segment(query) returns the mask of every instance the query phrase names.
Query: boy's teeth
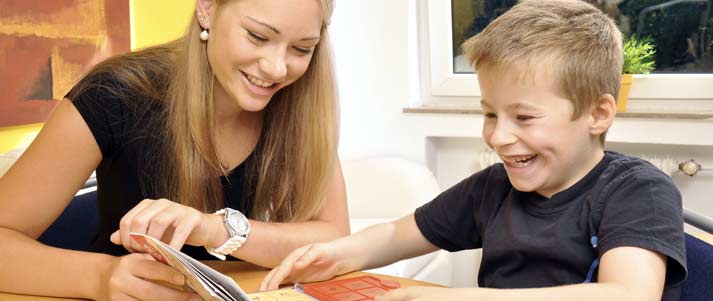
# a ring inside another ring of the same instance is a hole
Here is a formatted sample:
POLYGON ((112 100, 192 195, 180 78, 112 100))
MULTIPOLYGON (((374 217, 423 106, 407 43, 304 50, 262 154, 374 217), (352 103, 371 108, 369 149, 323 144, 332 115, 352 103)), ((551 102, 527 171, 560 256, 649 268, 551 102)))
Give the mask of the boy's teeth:
POLYGON ((264 81, 257 78, 249 74, 247 74, 247 77, 250 82, 255 85, 262 87, 267 88, 273 85, 274 83, 264 81))
POLYGON ((530 165, 532 160, 536 157, 535 155, 531 155, 529 156, 520 156, 513 159, 509 162, 511 166, 518 167, 524 167, 530 165))

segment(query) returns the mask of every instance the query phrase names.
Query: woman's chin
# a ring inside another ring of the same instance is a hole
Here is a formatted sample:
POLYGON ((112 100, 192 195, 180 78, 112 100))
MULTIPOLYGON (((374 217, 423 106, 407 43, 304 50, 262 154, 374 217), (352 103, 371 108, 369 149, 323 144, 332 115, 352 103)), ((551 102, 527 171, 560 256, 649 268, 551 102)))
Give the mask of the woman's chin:
POLYGON ((258 112, 263 110, 266 108, 270 101, 269 97, 268 99, 263 100, 259 99, 252 99, 244 101, 238 101, 239 105, 240 106, 242 110, 250 112, 258 112))

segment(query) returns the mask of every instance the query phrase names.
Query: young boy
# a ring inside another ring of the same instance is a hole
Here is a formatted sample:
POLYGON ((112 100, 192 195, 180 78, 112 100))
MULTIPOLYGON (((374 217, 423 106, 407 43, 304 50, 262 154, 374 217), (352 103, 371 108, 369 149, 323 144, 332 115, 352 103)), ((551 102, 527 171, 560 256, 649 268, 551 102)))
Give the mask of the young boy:
POLYGON ((442 248, 451 251, 484 248, 478 279, 479 288, 434 288, 418 287, 396 290, 380 296, 377 300, 634 300, 678 300, 679 284, 686 276, 681 196, 670 178, 646 161, 604 150, 604 137, 614 118, 622 64, 621 34, 611 20, 591 5, 575 0, 533 0, 519 4, 490 24, 483 32, 467 41, 462 48, 477 70, 484 114, 483 138, 504 162, 484 169, 452 187, 411 215, 391 223, 377 225, 356 234, 327 243, 310 245, 296 250, 265 278, 260 289, 273 289, 283 282, 308 282, 328 279, 342 273, 381 266, 442 248))

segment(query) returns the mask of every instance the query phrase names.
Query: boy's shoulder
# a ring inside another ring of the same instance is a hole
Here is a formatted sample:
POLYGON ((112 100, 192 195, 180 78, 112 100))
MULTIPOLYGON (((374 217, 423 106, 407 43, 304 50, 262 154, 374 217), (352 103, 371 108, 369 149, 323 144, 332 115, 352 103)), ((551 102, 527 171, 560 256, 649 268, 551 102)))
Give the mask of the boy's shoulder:
POLYGON ((616 176, 616 178, 628 176, 649 176, 655 178, 670 179, 670 176, 664 173, 661 169, 645 159, 612 151, 606 151, 603 160, 606 166, 602 174, 604 176, 616 176))
POLYGON ((612 151, 607 151, 603 160, 604 167, 598 178, 598 185, 594 189, 607 194, 617 191, 626 191, 625 187, 630 186, 650 186, 648 187, 656 186, 660 189, 667 187, 672 191, 677 189, 670 176, 665 173, 658 167, 648 161, 641 158, 612 151))

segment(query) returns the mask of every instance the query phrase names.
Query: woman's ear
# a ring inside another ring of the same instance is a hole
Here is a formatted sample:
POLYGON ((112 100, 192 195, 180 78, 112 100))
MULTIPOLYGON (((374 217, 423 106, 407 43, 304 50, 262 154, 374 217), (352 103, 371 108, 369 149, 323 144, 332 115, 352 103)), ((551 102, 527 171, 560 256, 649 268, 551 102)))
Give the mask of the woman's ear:
POLYGON ((590 133, 593 135, 601 135, 607 132, 607 131, 611 126, 613 122, 614 118, 616 114, 616 102, 614 97, 610 94, 603 94, 598 100, 595 105, 592 106, 591 111, 591 118, 590 133))
POLYGON ((215 8, 217 4, 216 4, 215 0, 196 0, 196 14, 198 21, 202 28, 206 29, 210 29, 211 20, 214 15, 215 8))

